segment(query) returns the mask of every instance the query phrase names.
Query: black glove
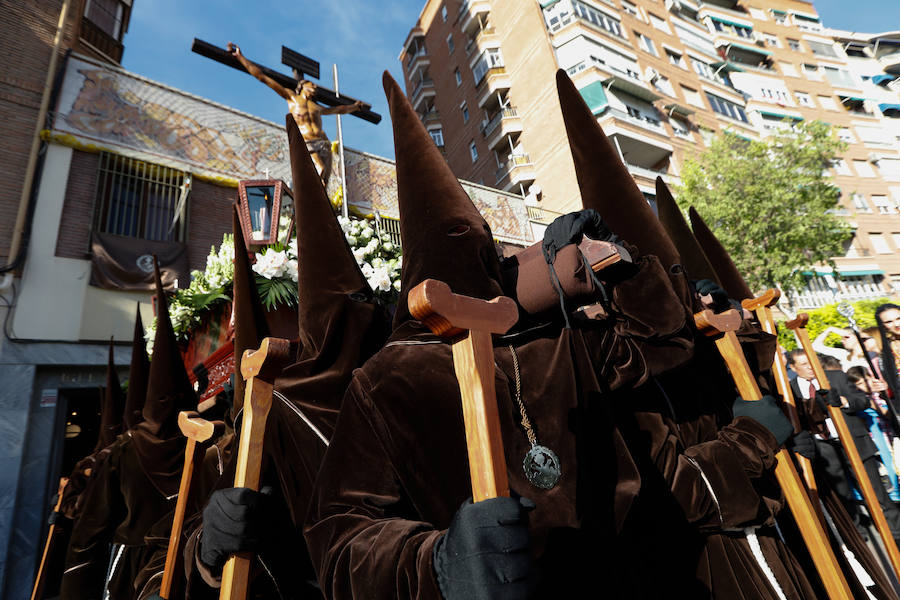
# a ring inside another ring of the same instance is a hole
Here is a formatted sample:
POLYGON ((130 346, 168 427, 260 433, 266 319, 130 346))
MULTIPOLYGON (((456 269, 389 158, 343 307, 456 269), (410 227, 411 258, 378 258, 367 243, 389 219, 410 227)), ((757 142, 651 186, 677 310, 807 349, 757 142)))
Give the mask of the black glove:
POLYGON ((203 527, 200 542, 200 558, 203 563, 214 568, 220 568, 231 554, 242 552, 257 553, 275 533, 280 525, 271 518, 277 511, 272 498, 272 488, 264 488, 259 492, 244 488, 229 488, 213 492, 203 514, 203 527))
POLYGON ((816 398, 823 403, 831 406, 840 408, 843 404, 839 393, 833 389, 820 389, 816 390, 816 398))
POLYGON ((817 451, 814 439, 810 433, 804 429, 797 433, 787 440, 786 445, 791 451, 804 457, 810 460, 814 460, 817 455, 817 451))
POLYGON ((618 243, 619 239, 606 225, 598 212, 593 209, 585 209, 580 211, 566 214, 556 218, 545 230, 542 245, 543 253, 547 262, 552 264, 558 251, 569 244, 579 244, 586 233, 591 239, 618 243))
POLYGON ((793 432, 793 426, 772 396, 767 395, 757 401, 747 401, 737 397, 733 405, 733 414, 735 418, 742 416, 750 417, 768 429, 775 437, 779 446, 783 444, 793 432))
POLYGON ((718 310, 723 310, 728 309, 731 305, 727 294, 724 289, 720 287, 717 283, 710 279, 702 279, 695 282, 695 287, 699 295, 711 295, 713 307, 718 310))
POLYGON ((530 500, 522 498, 499 497, 475 503, 470 498, 458 509, 445 535, 438 540, 433 549, 434 567, 440 590, 445 600, 494 599, 512 600, 531 597, 536 582, 530 551, 527 513, 535 506, 530 500))

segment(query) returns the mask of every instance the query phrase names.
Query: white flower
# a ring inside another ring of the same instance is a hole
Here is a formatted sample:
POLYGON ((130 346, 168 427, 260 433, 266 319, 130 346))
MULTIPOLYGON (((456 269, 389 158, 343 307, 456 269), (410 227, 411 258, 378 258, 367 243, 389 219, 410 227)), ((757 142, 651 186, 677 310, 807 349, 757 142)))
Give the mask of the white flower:
POLYGON ((367 262, 363 262, 360 266, 362 274, 368 279, 373 275, 374 271, 372 264, 367 262))
POLYGON ((253 270, 267 279, 271 279, 283 276, 286 268, 287 258, 284 251, 276 251, 271 248, 267 248, 263 254, 256 253, 256 263, 252 266, 253 270))
POLYGON ((400 292, 401 288, 401 281, 400 279, 396 279, 393 284, 393 288, 398 292, 400 292))
POLYGON ((370 280, 370 285, 372 289, 384 292, 389 291, 391 287, 391 281, 387 269, 382 267, 380 268, 376 268, 370 280))
POLYGON ((361 264, 364 259, 367 252, 365 248, 355 248, 352 252, 357 262, 361 264))
POLYGON ((290 277, 293 282, 298 282, 298 261, 295 259, 288 259, 285 264, 285 270, 286 274, 290 277))

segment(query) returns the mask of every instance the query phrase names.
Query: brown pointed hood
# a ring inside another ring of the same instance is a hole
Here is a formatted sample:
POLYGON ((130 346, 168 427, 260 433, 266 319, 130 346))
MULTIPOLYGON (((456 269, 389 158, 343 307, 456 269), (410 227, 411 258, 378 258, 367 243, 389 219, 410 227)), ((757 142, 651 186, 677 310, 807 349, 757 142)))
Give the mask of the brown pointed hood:
POLYGON ((604 133, 578 91, 563 69, 557 70, 557 84, 560 102, 584 207, 597 210, 611 230, 628 243, 637 246, 640 253, 657 255, 665 269, 681 262, 677 251, 627 170, 614 146, 604 133))
POLYGON ((707 257, 715 272, 718 276, 719 282, 730 298, 741 300, 755 297, 753 293, 740 273, 728 253, 697 212, 692 206, 689 210, 689 216, 695 238, 707 257))
POLYGON ((708 279, 720 283, 716 273, 696 239, 670 191, 661 177, 657 177, 656 182, 658 217, 678 252, 688 277, 695 280, 708 279))
POLYGON ((232 419, 234 419, 243 406, 245 383, 240 371, 242 357, 245 350, 259 348, 262 339, 269 335, 269 330, 265 317, 265 310, 259 297, 254 274, 251 267, 237 211, 236 205, 233 209, 233 228, 235 255, 234 259, 233 302, 232 306, 234 327, 233 345, 234 349, 234 397, 231 412, 232 419))
POLYGON ((121 387, 114 360, 114 344, 111 338, 109 348, 105 391, 102 399, 100 429, 94 452, 98 452, 113 443, 118 435, 122 432, 122 422, 125 400, 121 387))
POLYGON ((123 418, 125 429, 131 429, 140 423, 143 419, 142 412, 146 397, 149 372, 149 361, 146 349, 145 334, 142 322, 139 304, 136 311, 128 385, 123 418))
POLYGON ((156 286, 157 314, 157 322, 152 359, 150 363, 146 400, 142 412, 144 422, 139 426, 160 439, 166 439, 181 435, 177 422, 178 412, 186 410, 197 410, 197 399, 184 365, 169 316, 167 299, 163 291, 158 265, 154 262, 156 286))
POLYGON ((293 402, 304 407, 304 412, 330 434, 345 390, 354 370, 381 348, 387 336, 388 318, 383 308, 376 303, 374 296, 353 255, 294 119, 286 114, 286 125, 291 157, 298 259, 298 316, 300 348, 297 362, 285 369, 276 386, 293 402))
POLYGON ((394 79, 385 71, 383 82, 389 105, 394 135, 401 235, 403 254, 401 294, 394 320, 394 328, 412 319, 408 311, 407 297, 410 290, 425 279, 432 278, 446 282, 454 293, 486 299, 490 299, 502 294, 499 261, 491 232, 486 222, 461 186, 394 79))

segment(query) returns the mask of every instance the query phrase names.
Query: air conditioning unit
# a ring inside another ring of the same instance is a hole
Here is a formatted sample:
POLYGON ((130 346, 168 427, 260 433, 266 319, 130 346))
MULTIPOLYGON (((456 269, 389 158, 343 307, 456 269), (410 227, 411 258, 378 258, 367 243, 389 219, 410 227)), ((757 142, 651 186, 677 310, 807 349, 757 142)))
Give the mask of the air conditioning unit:
POLYGON ((647 67, 644 72, 644 80, 649 83, 652 84, 660 78, 660 73, 655 69, 651 67, 647 67))
POLYGON ((870 154, 869 152, 868 158, 869 162, 874 163, 878 163, 883 157, 879 154, 875 152, 871 152, 870 154))
POLYGON ((673 12, 678 11, 682 9, 682 5, 680 0, 666 0, 665 5, 666 9, 673 12))
POLYGON ((752 33, 752 38, 757 45, 762 46, 766 46, 766 40, 763 34, 754 30, 752 33))

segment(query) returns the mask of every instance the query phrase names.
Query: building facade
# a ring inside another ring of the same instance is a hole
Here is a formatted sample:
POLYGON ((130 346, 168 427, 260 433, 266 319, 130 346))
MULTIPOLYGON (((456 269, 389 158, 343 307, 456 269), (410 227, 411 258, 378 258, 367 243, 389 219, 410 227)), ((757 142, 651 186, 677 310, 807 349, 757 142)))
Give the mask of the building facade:
POLYGON ((676 184, 685 159, 702 150, 716 133, 725 130, 756 140, 795 121, 819 119, 834 125, 849 148, 833 168, 834 182, 842 191, 840 213, 851 223, 855 234, 844 255, 835 258, 840 278, 828 269, 814 269, 807 287, 792 299, 803 308, 840 300, 880 297, 900 291, 900 94, 894 80, 900 75, 898 34, 856 36, 825 29, 811 3, 797 0, 554 0, 519 2, 508 0, 428 0, 405 41, 400 56, 409 97, 457 176, 523 194, 536 218, 580 208, 577 185, 555 90, 554 71, 566 69, 648 199, 652 202, 656 175, 676 184))

